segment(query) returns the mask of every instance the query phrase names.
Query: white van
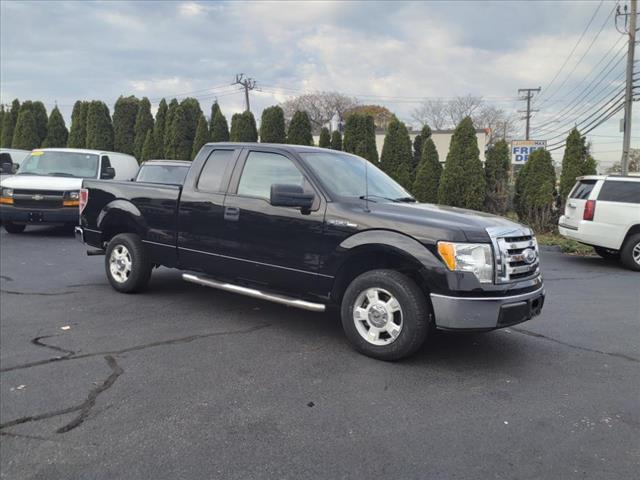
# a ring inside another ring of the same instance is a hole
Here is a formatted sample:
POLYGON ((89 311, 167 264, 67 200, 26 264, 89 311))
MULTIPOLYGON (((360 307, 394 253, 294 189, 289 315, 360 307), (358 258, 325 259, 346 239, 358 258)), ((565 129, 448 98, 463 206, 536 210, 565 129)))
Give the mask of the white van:
POLYGON ((83 179, 100 179, 131 180, 137 175, 138 163, 133 156, 121 153, 96 150, 61 148, 34 149, 22 162, 16 174, 1 181, 0 216, 5 229, 10 233, 21 233, 27 225, 76 225, 78 221, 79 192, 83 179))
POLYGON ((592 246, 599 255, 605 258, 618 258, 630 269, 640 271, 640 177, 630 176, 602 176, 592 175, 577 178, 577 182, 571 191, 567 200, 564 214, 559 219, 559 231, 561 235, 592 246))

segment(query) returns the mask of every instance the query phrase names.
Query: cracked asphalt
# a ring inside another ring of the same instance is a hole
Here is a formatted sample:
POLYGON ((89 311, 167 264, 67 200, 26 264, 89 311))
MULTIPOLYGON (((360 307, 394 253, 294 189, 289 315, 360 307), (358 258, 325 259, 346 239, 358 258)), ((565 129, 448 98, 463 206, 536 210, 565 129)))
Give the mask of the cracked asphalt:
POLYGON ((548 296, 542 316, 513 328, 479 335, 436 334, 417 356, 399 363, 382 363, 357 354, 346 344, 337 315, 305 312, 184 283, 176 270, 155 270, 148 293, 122 296, 110 288, 103 272, 103 257, 85 257, 84 248, 65 231, 35 227, 22 235, 0 234, 0 471, 2 479, 388 478, 477 479, 632 479, 640 469, 640 275, 598 258, 570 257, 554 251, 543 251, 542 262, 548 296))

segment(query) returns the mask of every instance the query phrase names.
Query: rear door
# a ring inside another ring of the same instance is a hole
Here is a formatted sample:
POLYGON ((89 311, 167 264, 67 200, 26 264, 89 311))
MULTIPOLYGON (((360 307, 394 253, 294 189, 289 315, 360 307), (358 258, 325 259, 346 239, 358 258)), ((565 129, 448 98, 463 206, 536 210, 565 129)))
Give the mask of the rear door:
POLYGON ((584 179, 578 181, 570 193, 566 203, 564 215, 565 216, 563 226, 575 229, 577 229, 580 221, 583 217, 585 205, 596 185, 599 180, 593 179, 584 179))
POLYGON ((610 245, 612 248, 619 249, 626 234, 631 226, 640 224, 640 181, 617 178, 607 178, 603 183, 599 191, 595 209, 594 222, 601 228, 602 234, 606 239, 606 245, 610 245))

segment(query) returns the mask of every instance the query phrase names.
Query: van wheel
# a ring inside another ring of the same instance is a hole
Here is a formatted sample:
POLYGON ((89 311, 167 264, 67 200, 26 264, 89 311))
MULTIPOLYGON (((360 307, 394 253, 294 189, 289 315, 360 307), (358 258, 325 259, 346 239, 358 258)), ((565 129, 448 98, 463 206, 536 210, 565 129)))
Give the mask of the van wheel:
POLYGON ((21 224, 16 224, 12 222, 8 221, 5 221, 3 226, 8 233, 14 234, 21 233, 25 230, 26 226, 27 225, 21 224))
POLYGON ((620 252, 620 256, 623 264, 624 265, 631 270, 640 271, 640 233, 631 236, 626 240, 620 252))
POLYGON ((105 254, 105 267, 107 278, 114 289, 120 292, 127 293, 133 293, 142 291, 147 287, 153 266, 149 260, 146 248, 138 235, 130 233, 125 233, 114 236, 108 243, 105 254))
POLYGON ((598 255, 604 259, 613 260, 618 260, 620 257, 620 252, 617 250, 610 249, 602 247, 596 246, 592 247, 598 255))
POLYGON ((431 310, 423 293, 413 280, 399 272, 391 270, 373 270, 362 274, 352 281, 344 294, 341 307, 341 319, 346 336, 355 349, 368 356, 387 361, 399 360, 416 352, 423 344, 427 337, 431 315, 431 310))

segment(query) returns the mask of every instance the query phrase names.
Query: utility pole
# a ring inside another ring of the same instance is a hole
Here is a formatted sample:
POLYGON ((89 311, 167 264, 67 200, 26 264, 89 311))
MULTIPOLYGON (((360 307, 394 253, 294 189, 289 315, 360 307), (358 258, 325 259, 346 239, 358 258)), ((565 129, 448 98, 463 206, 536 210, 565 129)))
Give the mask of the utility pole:
POLYGON ((531 110, 531 100, 533 97, 533 92, 537 93, 541 91, 540 87, 536 88, 528 88, 518 89, 518 93, 519 95, 524 92, 526 92, 526 96, 519 98, 522 100, 526 100, 526 111, 519 111, 519 113, 526 113, 525 117, 523 117, 526 121, 526 135, 525 139, 529 141, 530 125, 531 113, 539 111, 537 110, 531 110))
POLYGON ((241 74, 236 74, 235 82, 231 84, 234 85, 238 84, 244 87, 245 93, 245 97, 246 111, 250 111, 249 91, 254 89, 256 86, 256 82, 254 79, 246 77, 244 73, 239 73, 241 74))
POLYGON ((616 14, 616 29, 618 17, 624 17, 625 29, 620 33, 625 33, 629 35, 626 74, 626 81, 624 111, 624 128, 623 149, 621 161, 621 174, 624 176, 628 175, 628 164, 631 134, 633 93, 633 70, 635 47, 637 28, 637 0, 630 0, 631 7, 630 12, 627 12, 627 5, 624 6, 624 13, 621 13, 619 5, 616 14))

